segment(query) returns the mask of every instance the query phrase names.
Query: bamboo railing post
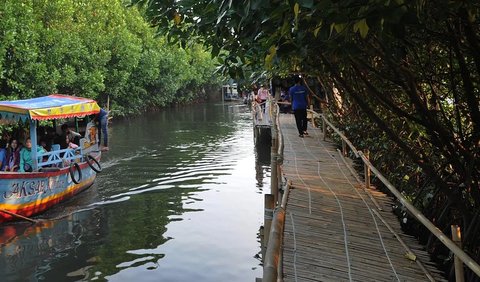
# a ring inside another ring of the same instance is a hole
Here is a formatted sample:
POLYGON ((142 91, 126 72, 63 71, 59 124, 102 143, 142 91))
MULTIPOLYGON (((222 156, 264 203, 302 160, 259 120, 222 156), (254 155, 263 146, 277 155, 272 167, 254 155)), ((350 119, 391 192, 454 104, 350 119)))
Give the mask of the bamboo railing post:
POLYGON ((273 222, 272 221, 270 236, 265 258, 263 269, 263 277, 262 281, 269 282, 274 282, 278 281, 279 275, 280 258, 282 250, 283 229, 285 218, 285 210, 279 206, 275 212, 273 222))
POLYGON ((265 242, 265 226, 263 225, 264 226, 260 226, 259 231, 260 240, 261 246, 261 259, 263 263, 265 255, 266 250, 266 246, 267 246, 265 242))
POLYGON ((275 205, 274 200, 274 196, 271 194, 265 194, 264 197, 264 207, 265 205, 264 212, 264 245, 262 249, 262 260, 264 260, 265 256, 266 249, 268 245, 268 242, 270 233, 271 225, 273 218, 274 207, 275 205))
POLYGON ((316 128, 314 113, 313 109, 313 105, 310 105, 310 111, 309 113, 313 127, 316 128))
MULTIPOLYGON (((369 166, 366 164, 364 164, 364 170, 365 184, 366 188, 370 188, 370 182, 371 172, 369 166)), ((369 156, 370 154, 368 149, 366 149, 364 154, 367 160, 370 160, 369 156)))
MULTIPOLYGON (((464 282, 464 274, 463 263, 457 255, 454 255, 455 278, 455 282, 464 282)), ((457 246, 461 248, 462 247, 461 238, 461 231, 459 226, 455 225, 451 225, 452 239, 452 240, 457 246)))
POLYGON ((343 156, 347 156, 347 148, 345 140, 342 138, 342 152, 343 156))
POLYGON ((322 120, 322 125, 323 137, 323 141, 325 141, 327 136, 327 126, 325 121, 323 117, 322 120))
POLYGON ((276 146, 276 139, 272 139, 271 156, 271 193, 274 197, 274 201, 276 204, 278 197, 278 180, 277 171, 278 173, 277 166, 277 153, 275 148, 276 146))

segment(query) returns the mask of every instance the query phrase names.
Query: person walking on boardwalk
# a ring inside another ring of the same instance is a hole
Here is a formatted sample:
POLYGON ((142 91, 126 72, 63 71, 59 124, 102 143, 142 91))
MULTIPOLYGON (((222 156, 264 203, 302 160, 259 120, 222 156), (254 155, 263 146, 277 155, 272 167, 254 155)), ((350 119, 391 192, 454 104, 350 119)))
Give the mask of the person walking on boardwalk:
POLYGON ((265 105, 266 101, 270 95, 269 91, 265 86, 265 84, 261 84, 261 86, 259 90, 258 89, 257 102, 261 104, 261 108, 265 113, 265 105))
POLYGON ((292 109, 294 113, 297 127, 299 133, 299 137, 303 138, 305 134, 308 135, 307 128, 307 106, 309 102, 307 89, 301 84, 301 79, 299 76, 295 76, 294 80, 296 84, 289 89, 289 93, 292 100, 292 109))

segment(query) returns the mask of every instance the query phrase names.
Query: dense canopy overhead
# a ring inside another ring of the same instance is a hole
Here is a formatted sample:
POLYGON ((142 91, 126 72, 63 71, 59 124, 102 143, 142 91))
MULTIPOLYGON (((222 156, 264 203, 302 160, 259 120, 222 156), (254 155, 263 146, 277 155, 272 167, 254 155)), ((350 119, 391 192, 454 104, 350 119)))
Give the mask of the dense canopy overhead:
POLYGON ((416 201, 430 217, 449 228, 449 223, 463 223, 467 248, 480 260, 480 243, 476 239, 480 234, 480 3, 476 0, 456 1, 406 0, 294 0, 199 0, 181 0, 159 1, 131 0, 145 7, 147 16, 160 34, 168 34, 171 40, 186 43, 200 40, 211 47, 213 55, 218 55, 223 66, 233 76, 241 78, 243 71, 260 67, 274 75, 301 72, 314 78, 322 84, 330 98, 329 111, 335 118, 337 123, 360 146, 375 152, 373 162, 378 162, 416 201))

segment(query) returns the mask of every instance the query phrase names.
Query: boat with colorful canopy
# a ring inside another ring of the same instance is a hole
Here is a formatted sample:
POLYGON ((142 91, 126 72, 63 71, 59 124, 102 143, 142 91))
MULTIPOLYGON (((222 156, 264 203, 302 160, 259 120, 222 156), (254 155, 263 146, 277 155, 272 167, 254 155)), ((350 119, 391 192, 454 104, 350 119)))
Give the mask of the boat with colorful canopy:
POLYGON ((101 171, 100 159, 101 155, 98 145, 98 130, 93 122, 89 123, 84 136, 80 140, 80 146, 74 149, 70 148, 60 149, 60 144, 53 144, 51 151, 37 153, 37 128, 40 121, 73 118, 81 118, 100 113, 100 108, 95 100, 67 95, 54 94, 47 96, 23 100, 5 101, 0 101, 0 122, 29 124, 30 131, 32 168, 30 172, 20 172, 0 171, 0 223, 24 217, 29 217, 41 213, 47 209, 75 195, 91 186, 94 182, 97 173, 101 171))

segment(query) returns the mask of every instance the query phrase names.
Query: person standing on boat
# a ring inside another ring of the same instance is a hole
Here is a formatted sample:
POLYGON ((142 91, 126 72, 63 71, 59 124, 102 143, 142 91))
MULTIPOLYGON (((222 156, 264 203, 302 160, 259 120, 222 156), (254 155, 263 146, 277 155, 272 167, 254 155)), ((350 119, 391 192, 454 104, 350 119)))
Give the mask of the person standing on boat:
MULTIPOLYGON (((32 144, 30 138, 27 138, 25 145, 21 150, 20 153, 20 164, 19 171, 22 172, 32 172, 33 170, 33 163, 31 153, 32 144)), ((43 153, 45 152, 42 146, 37 146, 37 153, 43 153)))
POLYGON ((303 138, 305 134, 308 135, 307 128, 307 106, 309 102, 308 99, 308 94, 307 90, 301 83, 301 79, 299 76, 295 76, 294 80, 296 84, 289 89, 289 93, 292 100, 292 109, 294 112, 297 128, 299 133, 299 137, 303 138))
POLYGON ((102 135, 103 137, 103 145, 100 144, 100 150, 103 151, 107 151, 109 150, 108 145, 108 111, 107 111, 102 108, 101 107, 100 111, 97 116, 99 124, 100 129, 99 139, 102 140, 102 135))

